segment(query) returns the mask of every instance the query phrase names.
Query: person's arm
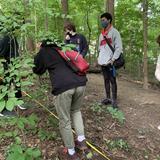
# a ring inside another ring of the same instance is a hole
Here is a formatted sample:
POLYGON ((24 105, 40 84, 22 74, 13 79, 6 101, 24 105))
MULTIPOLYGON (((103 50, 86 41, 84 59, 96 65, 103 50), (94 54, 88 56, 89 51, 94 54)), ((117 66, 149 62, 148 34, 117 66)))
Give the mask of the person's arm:
POLYGON ((113 41, 115 52, 114 50, 114 54, 112 58, 113 61, 119 58, 120 54, 123 52, 122 43, 121 37, 119 32, 116 30, 115 31, 113 41))
POLYGON ((40 51, 34 58, 34 64, 35 66, 33 68, 33 72, 36 74, 41 75, 46 72, 46 71, 47 67, 46 69, 44 62, 44 59, 42 55, 42 54, 46 54, 41 52, 43 51, 40 51))
POLYGON ((65 44, 70 44, 70 37, 67 33, 65 36, 65 42, 64 40, 65 44))

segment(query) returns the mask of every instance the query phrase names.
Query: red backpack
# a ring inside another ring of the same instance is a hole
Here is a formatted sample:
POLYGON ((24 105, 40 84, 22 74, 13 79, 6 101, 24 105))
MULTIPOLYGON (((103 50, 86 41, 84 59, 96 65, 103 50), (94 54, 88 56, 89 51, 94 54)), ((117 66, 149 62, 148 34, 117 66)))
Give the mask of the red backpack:
POLYGON ((56 49, 61 56, 67 63, 72 70, 80 75, 85 75, 87 72, 89 68, 89 63, 85 60, 81 54, 73 50, 68 50, 65 52, 61 51, 63 50, 57 49, 56 49))

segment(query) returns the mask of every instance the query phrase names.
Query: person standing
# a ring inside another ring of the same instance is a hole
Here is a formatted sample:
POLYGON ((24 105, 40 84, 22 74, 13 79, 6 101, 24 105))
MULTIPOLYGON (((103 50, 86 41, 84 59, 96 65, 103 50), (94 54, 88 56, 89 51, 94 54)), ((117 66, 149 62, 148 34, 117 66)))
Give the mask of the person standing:
POLYGON ((101 23, 102 29, 99 38, 99 50, 98 63, 101 67, 104 79, 106 97, 101 103, 105 105, 110 104, 112 104, 113 109, 114 108, 118 108, 117 101, 117 89, 116 74, 116 70, 114 66, 114 61, 119 58, 120 54, 122 54, 122 42, 120 34, 117 29, 114 28, 112 24, 112 16, 110 13, 106 12, 101 15, 101 23), (109 43, 114 49, 114 53, 108 44, 109 43), (112 96, 111 98, 111 94, 110 87, 112 91, 112 96))
MULTIPOLYGON (((159 54, 156 67, 155 74, 156 77, 159 82, 160 80, 160 54, 159 54)), ((157 38, 157 42, 160 47, 160 34, 157 38)))
POLYGON ((74 50, 78 52, 84 57, 85 57, 88 51, 88 44, 86 39, 85 36, 76 32, 76 28, 74 24, 70 23, 68 23, 64 26, 65 36, 65 43, 68 44, 74 44, 75 46, 74 50))
MULTIPOLYGON (((4 33, 1 35, 0 44, 0 57, 5 59, 7 61, 3 62, 3 65, 4 71, 9 70, 9 65, 11 62, 11 58, 17 58, 19 55, 19 51, 18 53, 19 48, 18 41, 17 43, 17 38, 11 34, 9 33, 4 33)), ((14 83, 14 79, 13 78, 10 82, 10 84, 12 83, 15 84, 15 91, 16 89, 15 97, 19 99, 23 98, 22 97, 21 86, 17 86, 16 83, 14 83)), ((8 111, 5 109, 1 111, 0 116, 15 116, 15 112, 13 111, 8 111)), ((17 107, 23 110, 26 109, 26 108, 20 105, 17 105, 17 107)), ((5 74, 4 77, 8 77, 9 76, 9 72, 5 74)), ((1 85, 6 85, 6 82, 3 82, 3 79, 1 85)), ((6 100, 8 99, 6 96, 6 100)))
MULTIPOLYGON (((158 81, 160 81, 160 53, 158 57, 155 73, 155 76, 158 81)), ((157 42, 160 47, 160 34, 157 38, 157 42)), ((160 124, 158 127, 159 131, 160 129, 160 124)))
POLYGON ((59 148, 58 153, 60 159, 71 160, 80 160, 79 156, 78 155, 75 150, 75 145, 80 149, 87 149, 87 147, 85 141, 84 128, 82 116, 81 111, 81 107, 83 102, 83 98, 86 86, 87 79, 86 75, 79 75, 72 70, 66 63, 64 60, 57 51, 58 46, 53 42, 49 40, 45 40, 44 42, 43 40, 40 49, 38 53, 35 57, 34 60, 35 67, 33 68, 33 72, 36 74, 41 75, 44 73, 48 70, 52 86, 52 94, 56 97, 55 99, 55 103, 56 111, 58 115, 59 119, 59 125, 60 131, 65 147, 59 148), (73 123, 77 137, 76 142, 74 141, 74 137, 72 131, 71 123, 73 123))

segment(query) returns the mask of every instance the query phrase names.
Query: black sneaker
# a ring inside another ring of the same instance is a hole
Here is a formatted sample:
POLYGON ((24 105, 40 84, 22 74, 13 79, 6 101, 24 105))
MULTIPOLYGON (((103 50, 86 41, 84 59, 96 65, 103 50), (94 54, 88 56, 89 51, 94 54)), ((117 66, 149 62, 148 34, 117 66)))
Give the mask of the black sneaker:
POLYGON ((105 98, 107 99, 103 99, 101 102, 102 105, 108 105, 112 103, 111 99, 105 98))
POLYGON ((113 100, 112 103, 112 107, 116 109, 117 107, 118 109, 117 101, 113 100))
POLYGON ((12 117, 16 117, 17 115, 15 111, 9 111, 5 109, 5 110, 2 111, 0 115, 2 117, 9 117, 7 118, 12 117))

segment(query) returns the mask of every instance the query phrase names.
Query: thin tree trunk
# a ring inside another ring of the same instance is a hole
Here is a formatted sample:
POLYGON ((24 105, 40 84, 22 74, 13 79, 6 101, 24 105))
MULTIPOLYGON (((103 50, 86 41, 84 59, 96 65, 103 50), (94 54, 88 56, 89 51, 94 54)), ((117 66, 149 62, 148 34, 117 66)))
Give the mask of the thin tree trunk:
MULTIPOLYGON (((26 38, 26 49, 31 52, 34 51, 35 47, 34 40, 33 42, 32 36, 31 38, 30 36, 26 38)), ((28 10, 27 9, 29 2, 29 0, 24 0, 24 7, 26 15, 28 15, 28 10)), ((25 17, 25 24, 27 22, 28 23, 32 23, 31 20, 32 19, 26 19, 25 17)))
POLYGON ((147 15, 148 9, 148 2, 147 0, 143 0, 143 35, 144 41, 143 45, 144 59, 143 57, 144 61, 143 69, 144 75, 144 82, 143 87, 146 89, 148 89, 148 60, 147 51, 147 47, 148 31, 148 19, 147 15))
MULTIPOLYGON (((89 10, 90 10, 89 8, 86 14, 86 18, 88 30, 88 47, 90 45, 91 35, 91 28, 89 22, 89 10)), ((91 64, 91 55, 90 50, 88 51, 89 55, 89 61, 91 64)))
POLYGON ((105 11, 108 12, 112 15, 113 19, 113 25, 114 23, 114 0, 105 0, 105 11))
POLYGON ((65 16, 64 19, 64 25, 67 24, 68 20, 66 16, 68 15, 68 0, 61 0, 62 7, 62 11, 65 16))
POLYGON ((35 20, 35 44, 36 44, 35 48, 36 54, 38 50, 37 45, 37 35, 38 31, 37 26, 37 13, 35 9, 34 22, 35 20))
POLYGON ((48 31, 48 18, 47 9, 48 5, 47 0, 45 0, 45 12, 46 10, 45 17, 45 31, 48 31))

